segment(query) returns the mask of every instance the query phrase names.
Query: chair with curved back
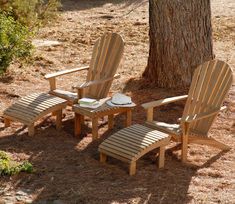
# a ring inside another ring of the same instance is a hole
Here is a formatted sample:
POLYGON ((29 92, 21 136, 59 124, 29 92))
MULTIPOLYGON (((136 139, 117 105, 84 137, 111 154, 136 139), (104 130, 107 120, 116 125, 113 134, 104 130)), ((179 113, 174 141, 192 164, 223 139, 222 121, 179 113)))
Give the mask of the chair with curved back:
POLYGON ((81 125, 84 120, 84 116, 92 117, 92 131, 93 139, 96 139, 98 136, 98 117, 102 117, 108 115, 109 128, 112 128, 113 124, 113 115, 117 113, 125 112, 127 117, 126 122, 127 125, 130 125, 131 119, 131 108, 125 108, 109 107, 105 104, 105 100, 101 108, 94 110, 87 108, 82 107, 76 104, 80 98, 86 97, 101 100, 107 98, 113 79, 120 77, 116 73, 122 57, 124 50, 124 42, 122 38, 119 34, 115 33, 106 33, 100 38, 95 42, 93 49, 92 56, 90 61, 90 65, 87 67, 76 68, 55 73, 46 75, 45 78, 49 80, 50 84, 50 93, 59 97, 63 98, 67 100, 69 105, 73 105, 73 110, 75 113, 75 135, 80 135, 81 131, 81 125), (80 85, 74 86, 73 88, 77 89, 77 93, 74 93, 62 90, 56 88, 56 77, 71 73, 77 72, 84 70, 89 70, 86 78, 86 82, 80 85))
POLYGON ((142 105, 147 111, 148 115, 146 124, 163 132, 170 134, 175 141, 182 142, 182 161, 187 161, 187 151, 188 143, 193 143, 209 145, 224 150, 230 149, 228 146, 212 138, 208 137, 208 133, 216 117, 219 112, 226 109, 226 107, 222 105, 225 98, 232 84, 233 79, 232 70, 225 62, 218 60, 212 60, 202 64, 195 70, 194 74, 188 95, 169 98, 142 104, 142 105), (184 99, 187 99, 182 117, 180 120, 180 124, 170 124, 154 121, 153 120, 153 108, 184 99))

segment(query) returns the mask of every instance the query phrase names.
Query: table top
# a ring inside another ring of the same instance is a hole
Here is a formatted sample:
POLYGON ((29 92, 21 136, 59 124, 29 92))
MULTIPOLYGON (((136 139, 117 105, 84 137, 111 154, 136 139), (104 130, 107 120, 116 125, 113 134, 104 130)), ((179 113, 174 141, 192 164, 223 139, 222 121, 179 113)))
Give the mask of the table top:
POLYGON ((118 113, 125 112, 134 108, 132 107, 120 107, 114 106, 116 107, 110 106, 106 103, 109 99, 110 101, 110 97, 107 98, 101 99, 100 98, 100 102, 103 104, 101 106, 95 109, 88 108, 84 107, 82 107, 78 104, 73 105, 72 107, 74 112, 79 114, 88 116, 93 117, 97 116, 101 117, 106 115, 118 113))

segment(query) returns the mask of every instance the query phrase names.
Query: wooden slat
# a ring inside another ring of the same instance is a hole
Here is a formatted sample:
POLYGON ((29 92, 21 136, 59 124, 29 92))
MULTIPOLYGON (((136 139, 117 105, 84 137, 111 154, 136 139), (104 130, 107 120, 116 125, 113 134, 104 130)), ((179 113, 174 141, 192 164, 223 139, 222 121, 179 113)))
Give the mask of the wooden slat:
POLYGON ((147 130, 147 134, 156 140, 159 140, 168 136, 168 134, 161 132, 160 132, 156 130, 151 129, 148 127, 141 125, 143 126, 137 125, 136 125, 134 129, 136 129, 142 131, 143 131, 144 134, 147 130))
MULTIPOLYGON (((101 144, 99 147, 99 151, 104 154, 130 163, 131 160, 132 162, 137 160, 145 154, 150 151, 159 147, 164 148, 164 146, 168 144, 170 140, 170 139, 169 135, 163 133, 165 137, 161 139, 161 141, 155 138, 156 139, 151 142, 147 142, 144 146, 143 144, 138 144, 137 140, 141 142, 145 140, 146 135, 145 134, 141 134, 142 139, 139 136, 139 129, 144 130, 148 131, 146 132, 141 132, 144 133, 152 132, 153 133, 162 135, 162 133, 153 129, 140 125, 133 125, 133 126, 126 128, 123 129, 119 131, 107 139, 103 142, 101 144), (134 135, 138 135, 137 139, 134 135), (127 134, 123 135, 123 133, 124 132, 127 134), (130 131, 136 131, 135 133, 130 131), (122 158, 124 157, 125 159, 122 158)), ((161 155, 161 163, 162 165, 164 159, 164 155, 161 155)))
POLYGON ((31 123, 31 121, 28 121, 21 117, 17 115, 12 116, 10 115, 3 115, 5 119, 6 118, 7 118, 11 120, 12 121, 17 121, 22 123, 26 125, 32 124, 31 123))
POLYGON ((146 109, 153 108, 155 107, 164 105, 175 102, 189 98, 188 97, 188 95, 184 95, 182 96, 177 96, 164 99, 159 100, 146 103, 142 104, 141 106, 146 109))
POLYGON ((153 131, 147 130, 143 130, 143 128, 134 127, 136 128, 132 128, 124 130, 122 130, 124 131, 122 132, 127 131, 131 133, 135 133, 137 137, 142 138, 143 138, 143 134, 144 136, 144 138, 150 140, 151 142, 153 141, 160 140, 160 139, 165 137, 165 134, 166 133, 161 133, 164 134, 164 135, 160 136, 158 135, 158 131, 156 130, 151 130, 153 131))
POLYGON ((109 146, 109 145, 101 143, 102 144, 98 147, 101 149, 103 149, 109 151, 113 153, 121 156, 130 160, 132 159, 135 154, 131 154, 128 152, 120 148, 114 148, 109 146))
POLYGON ((103 149, 99 147, 99 150, 98 148, 99 152, 101 152, 112 157, 120 160, 125 162, 129 163, 133 160, 130 160, 134 158, 129 159, 116 154, 105 149, 103 149))
POLYGON ((109 144, 111 148, 112 147, 116 148, 114 147, 120 148, 130 153, 131 154, 135 155, 140 151, 134 150, 136 149, 131 148, 131 146, 128 147, 128 146, 114 142, 113 142, 109 140, 108 139, 105 143, 105 144, 109 144))
MULTIPOLYGON (((38 94, 34 94, 24 97, 8 108, 4 111, 4 115, 3 116, 12 120, 16 120, 25 124, 29 126, 29 132, 33 133, 33 123, 40 118, 49 113, 57 111, 61 111, 66 105, 67 104, 66 100, 61 99, 44 93, 40 94, 36 93, 38 94)), ((57 123, 59 127, 60 122, 58 117, 57 123)))
MULTIPOLYGON (((97 40, 94 46, 93 52, 90 64, 90 68, 87 77, 87 82, 95 80, 101 80, 106 78, 113 77, 119 65, 122 55, 123 55, 124 43, 120 35, 113 33, 109 33, 104 35, 99 39, 97 40)), ((112 81, 102 84, 93 86, 87 89, 86 94, 94 96, 96 98, 101 98, 106 97, 110 88, 112 81)))
POLYGON ((127 130, 123 129, 121 133, 124 134, 132 134, 132 135, 136 137, 134 138, 141 140, 139 141, 148 142, 150 144, 155 141, 155 140, 150 137, 146 135, 143 136, 145 136, 143 139, 142 135, 137 132, 129 130, 127 130))
POLYGON ((122 137, 122 138, 130 141, 137 144, 138 145, 143 145, 147 146, 151 144, 152 143, 148 141, 144 141, 141 139, 136 138, 134 134, 130 133, 129 133, 127 138, 125 133, 118 132, 117 135, 118 133, 118 137, 122 137))
POLYGON ((17 115, 22 117, 26 119, 27 118, 31 120, 35 118, 36 115, 28 114, 19 110, 11 109, 9 109, 3 113, 6 115, 11 115, 12 116, 17 115))
POLYGON ((117 143, 124 146, 130 147, 135 150, 139 150, 138 151, 145 148, 145 146, 141 145, 142 144, 138 145, 134 143, 124 139, 120 137, 116 138, 109 138, 105 141, 110 141, 116 143, 117 143))
POLYGON ((119 140, 114 141, 110 140, 106 140, 106 143, 111 144, 111 145, 119 147, 129 151, 135 154, 139 152, 141 149, 139 148, 137 149, 131 145, 128 145, 128 142, 127 144, 123 143, 120 144, 119 140))
MULTIPOLYGON (((205 108, 205 99, 208 94, 209 89, 210 91, 210 85, 209 87, 210 83, 209 83, 211 80, 212 75, 213 77, 213 70, 216 65, 216 61, 212 61, 210 64, 209 61, 206 65, 207 72, 203 83, 203 87, 202 88, 203 92, 200 94, 198 103, 196 108, 195 109, 195 113, 197 113, 204 110, 205 108)), ((191 128, 194 128, 197 123, 193 123, 195 124, 191 124, 191 128)))
POLYGON ((188 96, 185 106, 183 114, 183 116, 188 114, 189 110, 191 104, 193 99, 192 97, 196 88, 196 85, 200 74, 201 68, 203 66, 200 66, 195 70, 192 81, 188 95, 188 96))
POLYGON ((45 75, 45 79, 53 78, 64 75, 80 71, 89 69, 89 66, 85 66, 85 67, 76 68, 70 69, 59 71, 55 73, 47 74, 45 75))
POLYGON ((64 99, 61 99, 57 97, 53 97, 55 96, 48 98, 50 97, 39 97, 35 98, 30 96, 26 97, 28 98, 24 98, 24 101, 28 101, 30 104, 30 102, 37 101, 39 103, 41 103, 45 105, 50 105, 59 103, 64 102, 64 99))

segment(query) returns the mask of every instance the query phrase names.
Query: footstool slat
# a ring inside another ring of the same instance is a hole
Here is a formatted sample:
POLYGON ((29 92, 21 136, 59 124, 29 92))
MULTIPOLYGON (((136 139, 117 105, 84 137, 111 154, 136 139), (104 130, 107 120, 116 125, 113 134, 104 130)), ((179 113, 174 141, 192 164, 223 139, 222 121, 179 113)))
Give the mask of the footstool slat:
POLYGON ((103 149, 113 153, 114 154, 121 156, 129 160, 130 160, 134 157, 128 153, 124 152, 120 150, 118 150, 106 145, 107 144, 101 144, 99 147, 100 151, 101 150, 103 149))
POLYGON ((122 161, 127 163, 131 163, 131 159, 126 158, 121 156, 107 150, 107 149, 103 149, 99 152, 101 152, 101 154, 107 155, 122 161))
POLYGON ((124 140, 123 141, 120 137, 119 140, 113 140, 113 138, 108 138, 110 139, 106 142, 112 143, 123 146, 123 147, 127 147, 133 149, 131 150, 138 151, 140 150, 144 147, 141 145, 133 145, 133 143, 128 143, 128 142, 124 140))
POLYGON ((58 129, 61 127, 61 117, 62 109, 66 107, 67 103, 67 101, 58 97, 45 93, 38 93, 36 94, 32 94, 22 98, 5 110, 3 114, 3 117, 7 118, 6 122, 6 126, 10 125, 9 124, 9 120, 15 121, 13 120, 15 120, 20 122, 28 126, 30 136, 34 134, 34 124, 37 120, 46 115, 50 113, 55 112, 57 116, 57 120, 56 125, 58 129))
POLYGON ((18 116, 18 118, 22 118, 23 120, 28 121, 33 120, 34 116, 30 115, 26 115, 25 113, 21 112, 18 110, 17 110, 12 109, 7 111, 3 114, 6 115, 8 115, 14 117, 14 116, 18 116))
POLYGON ((129 137, 126 139, 129 139, 138 144, 144 144, 145 146, 149 146, 147 145, 152 144, 152 141, 150 141, 146 138, 143 138, 137 137, 137 134, 129 131, 123 130, 125 131, 120 132, 119 134, 125 137, 126 137, 127 133, 129 137))
POLYGON ((10 109, 5 111, 5 113, 9 112, 10 113, 16 113, 16 114, 18 113, 23 116, 29 116, 29 117, 31 116, 32 118, 36 117, 38 113, 41 113, 39 112, 35 112, 33 108, 32 110, 29 106, 28 108, 25 107, 12 105, 10 109))
POLYGON ((56 104, 62 102, 61 100, 54 98, 56 96, 53 96, 53 98, 47 98, 49 97, 41 98, 32 98, 30 97, 26 98, 25 102, 26 100, 29 104, 30 103, 34 101, 38 101, 37 102, 39 105, 42 104, 48 107, 49 106, 53 104, 56 104))
POLYGON ((166 134, 145 126, 137 124, 123 129, 114 134, 102 142, 99 147, 100 157, 101 162, 105 162, 106 156, 110 156, 120 160, 124 161, 122 158, 124 157, 126 162, 130 163, 129 170, 129 174, 134 176, 136 169, 136 161, 144 155, 149 152, 157 148, 160 148, 159 155, 159 168, 164 167, 164 161, 165 147, 170 141, 170 135, 166 134))
POLYGON ((132 156, 135 156, 138 152, 138 151, 126 146, 121 145, 117 143, 111 142, 113 141, 108 140, 104 145, 105 146, 109 146, 111 148, 116 149, 122 152, 124 152, 132 156))

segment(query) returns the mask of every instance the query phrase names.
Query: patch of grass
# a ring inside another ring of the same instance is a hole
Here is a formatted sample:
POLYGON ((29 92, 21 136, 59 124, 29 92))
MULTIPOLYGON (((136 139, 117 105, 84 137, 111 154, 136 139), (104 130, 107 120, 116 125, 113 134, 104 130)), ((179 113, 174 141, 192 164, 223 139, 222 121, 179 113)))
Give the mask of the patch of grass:
POLYGON ((17 162, 13 160, 12 159, 11 157, 6 154, 6 152, 2 151, 0 151, 0 176, 4 176, 5 175, 10 176, 16 174, 20 173, 18 172, 23 172, 32 173, 33 171, 33 166, 30 162, 26 161, 22 162, 17 162))

